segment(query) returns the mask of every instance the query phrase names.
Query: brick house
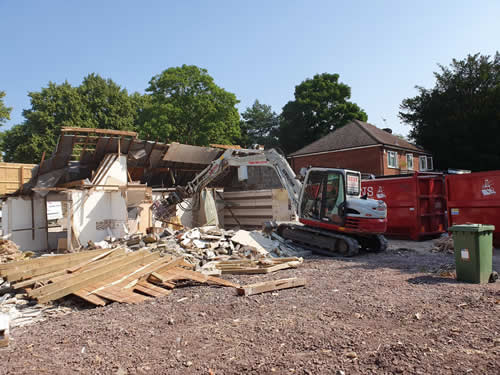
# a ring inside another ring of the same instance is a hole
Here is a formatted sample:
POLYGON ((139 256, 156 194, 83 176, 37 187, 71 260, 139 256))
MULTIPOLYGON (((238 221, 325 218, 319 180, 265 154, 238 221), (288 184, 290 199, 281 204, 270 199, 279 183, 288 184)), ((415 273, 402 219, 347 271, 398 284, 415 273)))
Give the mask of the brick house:
POLYGON ((394 175, 416 171, 433 171, 433 161, 430 153, 386 131, 364 122, 357 120, 353 121, 295 152, 291 153, 288 157, 290 164, 297 174, 301 168, 310 166, 319 167, 342 168, 350 169, 379 176, 384 175, 394 175))

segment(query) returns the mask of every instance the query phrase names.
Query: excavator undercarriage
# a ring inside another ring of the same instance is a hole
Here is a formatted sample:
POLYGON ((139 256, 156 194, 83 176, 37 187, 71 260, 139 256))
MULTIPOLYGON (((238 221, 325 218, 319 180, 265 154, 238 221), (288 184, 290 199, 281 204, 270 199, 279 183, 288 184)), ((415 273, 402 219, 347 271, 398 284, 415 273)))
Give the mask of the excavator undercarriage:
POLYGON ((349 257, 354 256, 362 252, 371 252, 375 253, 387 250, 387 241, 384 236, 379 234, 371 235, 352 235, 339 233, 288 222, 287 223, 271 224, 266 225, 266 230, 273 230, 286 240, 290 240, 302 247, 315 253, 330 256, 340 256, 349 257))

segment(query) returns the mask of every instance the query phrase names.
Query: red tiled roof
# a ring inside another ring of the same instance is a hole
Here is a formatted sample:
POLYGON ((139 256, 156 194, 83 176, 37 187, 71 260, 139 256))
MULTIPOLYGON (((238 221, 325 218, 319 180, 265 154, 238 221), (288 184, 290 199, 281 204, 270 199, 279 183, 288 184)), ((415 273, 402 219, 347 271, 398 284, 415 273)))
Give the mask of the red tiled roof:
POLYGON ((429 153, 417 146, 416 146, 373 125, 357 120, 353 121, 295 152, 292 153, 288 156, 297 156, 307 154, 312 154, 321 152, 334 151, 350 148, 368 146, 380 144, 422 153, 429 153))

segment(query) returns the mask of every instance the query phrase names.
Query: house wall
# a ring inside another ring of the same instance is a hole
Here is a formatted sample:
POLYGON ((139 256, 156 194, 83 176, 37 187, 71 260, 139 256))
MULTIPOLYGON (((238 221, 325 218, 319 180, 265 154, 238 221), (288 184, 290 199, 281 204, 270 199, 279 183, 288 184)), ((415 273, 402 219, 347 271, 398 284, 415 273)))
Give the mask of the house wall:
POLYGON ((371 147, 312 155, 295 157, 289 159, 290 164, 297 174, 301 168, 310 166, 315 167, 337 168, 350 169, 379 176, 384 175, 396 175, 409 172, 419 171, 419 157, 425 154, 388 148, 380 147, 371 147), (398 154, 398 168, 393 168, 388 166, 388 151, 396 151, 398 154), (413 156, 413 170, 408 169, 406 163, 406 154, 410 152, 413 156))
POLYGON ((301 168, 311 166, 316 167, 339 168, 350 169, 362 172, 363 173, 369 173, 377 175, 383 174, 383 168, 381 160, 383 153, 381 145, 375 147, 371 147, 349 150, 332 152, 314 155, 294 157, 290 159, 290 164, 296 173, 299 173, 301 168))
POLYGON ((398 150, 394 149, 386 148, 383 153, 383 164, 384 166, 383 171, 383 175, 395 175, 412 172, 419 171, 419 156, 423 156, 424 154, 414 152, 398 150), (398 168, 393 168, 388 166, 388 151, 396 151, 398 154, 398 168), (407 153, 412 154, 413 156, 413 169, 407 169, 407 162, 406 157, 407 153))
POLYGON ((47 249, 47 231, 46 206, 44 198, 35 196, 33 200, 33 211, 32 208, 32 200, 28 197, 9 197, 2 207, 2 216, 3 238, 15 242, 22 251, 35 250, 43 250, 47 249), (32 212, 34 217, 34 221, 32 221, 32 212), (33 222, 35 230, 33 234, 33 222))
POLYGON ((71 194, 72 199, 73 225, 74 232, 79 238, 81 245, 86 245, 90 239, 95 242, 103 240, 108 236, 120 238, 126 234, 127 230, 127 221, 128 217, 126 200, 120 191, 95 191, 91 192, 85 191, 73 191, 71 194))

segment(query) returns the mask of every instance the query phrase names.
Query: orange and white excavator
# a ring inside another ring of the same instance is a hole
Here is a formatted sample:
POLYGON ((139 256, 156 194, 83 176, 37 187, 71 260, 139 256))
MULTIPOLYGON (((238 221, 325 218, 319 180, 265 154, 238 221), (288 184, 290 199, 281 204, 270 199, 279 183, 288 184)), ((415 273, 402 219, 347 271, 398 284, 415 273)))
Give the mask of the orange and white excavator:
POLYGON ((307 170, 303 183, 298 179, 285 158, 274 149, 262 150, 228 149, 217 159, 210 164, 184 187, 177 187, 175 192, 161 202, 164 211, 169 210, 188 198, 194 198, 194 208, 198 205, 199 194, 208 184, 228 171, 229 167, 242 167, 253 166, 272 167, 289 195, 292 208, 299 220, 293 222, 267 223, 265 230, 274 230, 281 236, 317 253, 328 255, 354 256, 361 250, 372 252, 384 251, 387 247, 387 242, 383 235, 387 225, 387 206, 382 200, 369 199, 365 196, 361 197, 361 176, 360 172, 343 169, 321 168, 311 168, 307 170))

